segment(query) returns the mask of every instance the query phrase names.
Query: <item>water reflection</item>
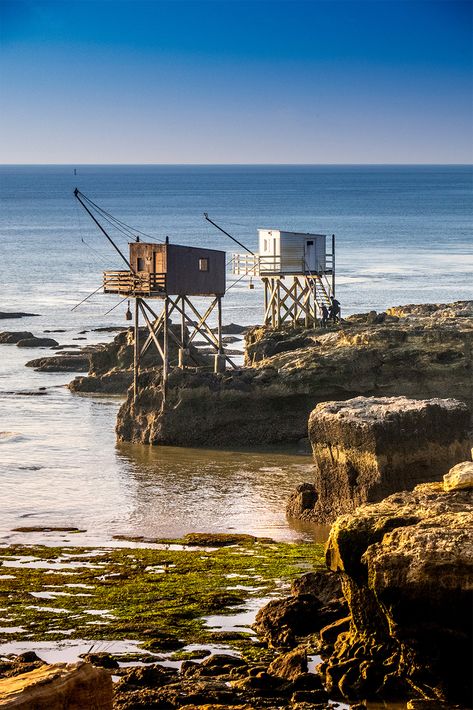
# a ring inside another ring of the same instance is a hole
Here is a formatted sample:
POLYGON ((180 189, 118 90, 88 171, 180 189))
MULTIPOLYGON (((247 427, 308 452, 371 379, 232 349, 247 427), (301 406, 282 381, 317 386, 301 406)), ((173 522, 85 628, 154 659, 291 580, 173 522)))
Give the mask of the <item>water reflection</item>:
POLYGON ((284 451, 270 450, 254 452, 186 449, 171 447, 144 447, 139 445, 121 444, 116 447, 120 458, 134 484, 132 488, 134 492, 133 510, 123 531, 132 534, 179 536, 192 531, 222 532, 231 530, 280 539, 312 539, 326 536, 326 532, 312 526, 289 525, 285 517, 285 506, 288 495, 302 481, 313 479, 311 456, 284 451))

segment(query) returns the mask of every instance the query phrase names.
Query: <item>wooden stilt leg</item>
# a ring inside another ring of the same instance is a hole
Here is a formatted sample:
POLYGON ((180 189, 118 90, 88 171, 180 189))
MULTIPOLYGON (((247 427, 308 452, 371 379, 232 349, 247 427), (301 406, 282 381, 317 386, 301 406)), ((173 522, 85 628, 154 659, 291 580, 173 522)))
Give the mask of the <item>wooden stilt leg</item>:
POLYGON ((136 297, 135 302, 135 308, 134 331, 134 354, 133 377, 133 400, 136 404, 138 393, 138 387, 139 365, 140 356, 139 341, 139 311, 140 299, 136 297))
POLYGON ((169 323, 168 318, 169 306, 168 299, 167 296, 164 300, 164 308, 163 331, 163 360, 162 383, 163 403, 166 400, 169 360, 169 323))
POLYGON ((217 296, 217 330, 218 350, 215 358, 214 371, 217 373, 225 371, 225 362, 226 360, 223 352, 222 333, 222 311, 221 296, 217 296))

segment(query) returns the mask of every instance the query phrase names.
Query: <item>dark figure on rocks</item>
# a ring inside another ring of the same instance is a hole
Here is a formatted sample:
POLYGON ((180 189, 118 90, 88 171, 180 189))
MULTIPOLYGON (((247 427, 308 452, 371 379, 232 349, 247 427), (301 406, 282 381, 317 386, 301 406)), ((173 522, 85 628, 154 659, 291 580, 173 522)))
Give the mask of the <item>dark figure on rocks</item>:
POLYGON ((326 305, 324 304, 323 304, 321 309, 322 313, 322 319, 321 324, 323 328, 327 327, 327 325, 329 318, 329 311, 326 305))
POLYGON ((339 321, 340 319, 340 303, 335 297, 331 296, 331 305, 329 311, 329 318, 335 323, 339 321))

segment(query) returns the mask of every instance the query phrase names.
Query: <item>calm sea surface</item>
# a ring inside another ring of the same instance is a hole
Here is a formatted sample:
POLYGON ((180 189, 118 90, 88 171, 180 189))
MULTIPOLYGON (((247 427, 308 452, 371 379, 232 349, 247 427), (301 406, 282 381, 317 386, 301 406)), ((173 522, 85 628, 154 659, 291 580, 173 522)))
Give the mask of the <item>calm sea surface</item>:
MULTIPOLYGON (((99 342, 106 338, 92 328, 124 324, 125 303, 106 314, 119 300, 99 293, 73 312, 71 308, 100 285, 102 269, 124 267, 71 194, 75 186, 120 219, 156 237, 190 245, 204 244, 231 252, 238 249, 201 217, 204 211, 251 248, 256 248, 256 229, 260 226, 337 234, 338 295, 345 313, 375 309, 408 302, 445 302, 473 297, 472 168, 459 166, 395 167, 78 166, 74 177, 73 166, 0 167, 0 280, 2 285, 0 311, 17 310, 39 313, 41 317, 0 321, 0 330, 29 330, 39 336, 46 330, 65 329, 54 336, 61 344, 99 342)), ((69 538, 79 543, 108 541, 113 534, 178 535, 193 530, 240 530, 289 540, 309 533, 289 527, 284 517, 284 503, 290 489, 310 477, 311 459, 288 452, 244 453, 115 446, 114 425, 118 399, 74 396, 64 386, 73 375, 37 373, 23 363, 50 351, 0 345, 0 485, 2 508, 0 539, 16 539, 13 527, 31 525, 74 525, 88 532, 69 538)), ((232 287, 225 298, 224 321, 250 324, 261 321, 262 295, 258 282, 252 291, 245 280, 232 287)), ((119 245, 126 250, 125 235, 112 231, 119 245)))

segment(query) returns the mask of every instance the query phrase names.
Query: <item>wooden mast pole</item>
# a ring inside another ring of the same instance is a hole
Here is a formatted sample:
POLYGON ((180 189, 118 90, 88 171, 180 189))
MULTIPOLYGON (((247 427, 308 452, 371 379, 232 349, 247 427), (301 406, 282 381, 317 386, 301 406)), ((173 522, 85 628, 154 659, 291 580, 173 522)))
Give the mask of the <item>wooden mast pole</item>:
POLYGON ((163 312, 164 316, 163 321, 163 362, 162 378, 163 380, 162 385, 163 403, 166 399, 168 374, 169 358, 169 323, 168 319, 169 311, 168 296, 166 295, 164 302, 164 308, 163 312))
POLYGON ((215 362, 214 371, 217 373, 225 371, 225 365, 226 359, 224 355, 223 347, 222 334, 222 307, 221 296, 216 296, 217 304, 217 353, 215 357, 215 362))
POLYGON ((139 365, 140 360, 139 337, 139 313, 140 299, 135 297, 135 308, 134 331, 134 356, 133 379, 133 400, 135 404, 138 396, 138 387, 139 365))
POLYGON ((332 294, 335 298, 335 234, 332 234, 332 294))

